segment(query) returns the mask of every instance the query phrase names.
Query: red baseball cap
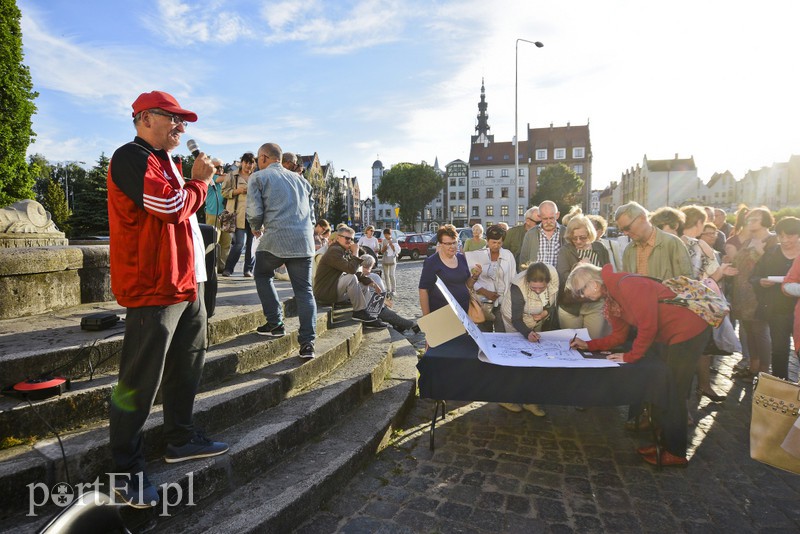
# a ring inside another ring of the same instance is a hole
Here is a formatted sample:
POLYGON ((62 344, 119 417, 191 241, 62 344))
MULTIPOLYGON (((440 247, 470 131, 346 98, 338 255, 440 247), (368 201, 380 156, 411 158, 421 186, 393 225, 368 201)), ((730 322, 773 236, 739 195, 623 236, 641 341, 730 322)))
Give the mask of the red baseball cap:
POLYGON ((181 108, 176 99, 171 95, 165 92, 159 91, 146 92, 139 95, 132 105, 133 111, 132 116, 136 116, 139 113, 145 110, 157 108, 180 116, 185 120, 189 122, 197 122, 197 116, 194 112, 181 108))

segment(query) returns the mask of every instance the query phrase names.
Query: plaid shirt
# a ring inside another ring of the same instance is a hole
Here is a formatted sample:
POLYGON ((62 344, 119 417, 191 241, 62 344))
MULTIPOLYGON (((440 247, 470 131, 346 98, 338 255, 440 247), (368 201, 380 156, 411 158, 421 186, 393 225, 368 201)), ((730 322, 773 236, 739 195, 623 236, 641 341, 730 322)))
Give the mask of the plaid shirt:
POLYGON ((555 267, 557 263, 557 259, 561 244, 560 233, 557 227, 551 238, 547 238, 543 230, 539 232, 539 249, 537 261, 545 263, 555 267))

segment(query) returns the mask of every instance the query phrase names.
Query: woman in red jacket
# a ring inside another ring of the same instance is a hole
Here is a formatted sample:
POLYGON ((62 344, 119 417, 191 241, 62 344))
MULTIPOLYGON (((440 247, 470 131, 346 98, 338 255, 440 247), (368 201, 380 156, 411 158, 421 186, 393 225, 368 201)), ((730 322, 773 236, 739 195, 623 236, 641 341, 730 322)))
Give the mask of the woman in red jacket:
MULTIPOLYGON (((608 359, 623 363, 633 363, 645 356, 651 347, 663 349, 657 352, 666 362, 671 372, 675 390, 670 406, 664 407, 659 421, 662 431, 663 446, 660 463, 666 466, 687 466, 687 409, 685 401, 689 393, 697 361, 706 345, 712 329, 702 318, 686 308, 660 301, 676 297, 674 293, 655 279, 626 273, 614 273, 610 265, 600 268, 591 264, 578 264, 569 275, 565 286, 578 297, 593 300, 606 299, 605 314, 612 329, 611 335, 588 341, 577 339, 572 343, 573 347, 594 351, 611 349, 625 343, 631 327, 636 327, 637 333, 630 352, 609 354, 608 359)), ((655 445, 637 449, 649 464, 657 464, 655 445)))

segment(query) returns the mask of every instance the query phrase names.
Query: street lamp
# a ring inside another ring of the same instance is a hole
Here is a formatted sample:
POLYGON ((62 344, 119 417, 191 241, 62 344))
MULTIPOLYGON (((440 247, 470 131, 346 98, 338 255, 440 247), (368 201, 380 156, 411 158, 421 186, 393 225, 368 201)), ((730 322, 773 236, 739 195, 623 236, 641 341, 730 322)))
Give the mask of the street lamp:
POLYGON ((85 165, 86 163, 83 161, 72 160, 74 161, 65 161, 65 196, 67 204, 68 210, 72 209, 70 206, 69 185, 69 164, 81 164, 85 165))
POLYGON ((518 127, 518 45, 520 41, 533 44, 538 48, 542 48, 544 44, 538 41, 530 41, 525 39, 517 38, 515 45, 515 134, 514 138, 515 150, 515 179, 514 177, 515 190, 514 194, 516 199, 515 206, 516 211, 514 216, 516 221, 518 221, 519 215, 519 197, 518 193, 519 173, 519 150, 518 127))

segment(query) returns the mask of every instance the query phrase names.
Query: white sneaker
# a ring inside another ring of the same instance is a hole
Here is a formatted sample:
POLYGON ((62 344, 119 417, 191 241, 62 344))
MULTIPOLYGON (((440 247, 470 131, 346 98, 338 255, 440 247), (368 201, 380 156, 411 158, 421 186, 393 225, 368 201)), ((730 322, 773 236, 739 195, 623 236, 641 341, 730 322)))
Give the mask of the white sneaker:
POLYGON ((517 413, 521 412, 523 407, 518 404, 512 403, 499 403, 500 406, 512 412, 517 413))
POLYGON ((528 411, 534 415, 538 417, 542 417, 546 416, 546 411, 537 404, 523 404, 522 408, 528 411))

